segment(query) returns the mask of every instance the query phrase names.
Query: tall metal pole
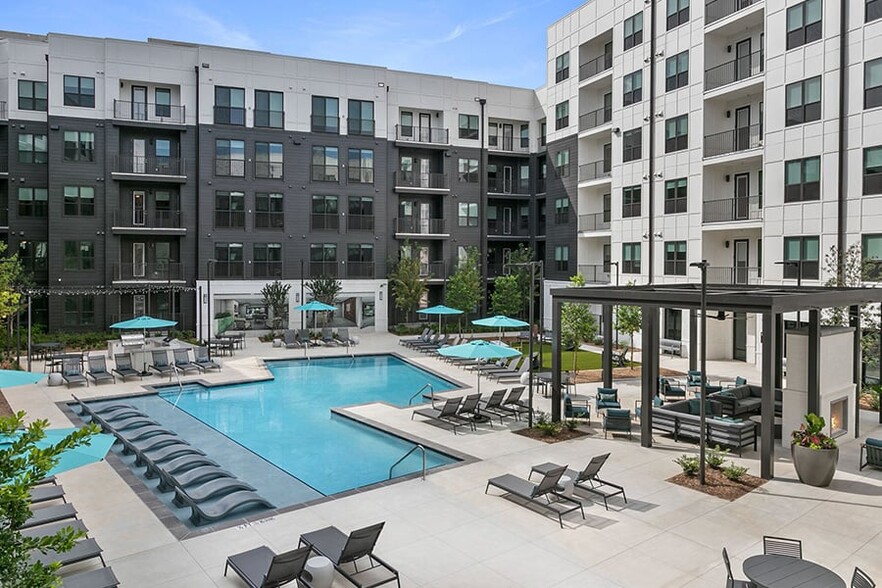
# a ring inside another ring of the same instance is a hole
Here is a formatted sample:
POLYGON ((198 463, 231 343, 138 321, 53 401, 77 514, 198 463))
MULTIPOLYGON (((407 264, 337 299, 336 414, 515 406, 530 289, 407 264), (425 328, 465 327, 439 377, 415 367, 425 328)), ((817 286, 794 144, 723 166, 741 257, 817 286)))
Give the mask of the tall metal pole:
POLYGON ((211 286, 213 263, 214 260, 208 260, 207 265, 207 318, 208 336, 207 351, 208 359, 211 360, 211 345, 210 341, 212 337, 212 324, 213 319, 212 312, 212 303, 211 286))
POLYGON ((480 212, 479 233, 480 245, 479 249, 480 255, 480 270, 482 286, 482 294, 479 307, 482 313, 486 315, 487 303, 487 284, 489 277, 488 273, 487 216, 487 199, 485 190, 487 170, 485 144, 485 114, 486 98, 475 97, 475 101, 480 104, 480 163, 479 186, 479 208, 480 212))
POLYGON ((705 486, 706 480, 705 474, 706 470, 705 458, 706 448, 706 393, 707 369, 706 358, 707 346, 706 342, 707 328, 707 268, 709 263, 705 260, 691 264, 691 266, 700 268, 701 272, 700 326, 701 348, 701 357, 700 368, 701 372, 699 405, 700 411, 700 423, 699 458, 700 462, 699 475, 700 484, 705 486))
POLYGON ((535 301, 534 288, 536 275, 535 271, 536 267, 535 262, 530 262, 530 293, 529 306, 530 328, 530 335, 528 347, 528 371, 529 375, 528 394, 528 428, 532 428, 533 422, 533 380, 534 376, 533 355, 534 329, 534 311, 535 301))
MULTIPOLYGON (((618 346, 618 340, 617 323, 616 319, 617 315, 617 305, 613 305, 613 311, 615 314, 613 318, 614 337, 613 344, 613 349, 618 346)), ((615 266, 615 275, 616 279, 615 282, 617 288, 619 286, 620 276, 619 261, 610 261, 610 265, 615 266)))
MULTIPOLYGON (((300 305, 305 304, 304 293, 304 259, 300 258, 300 305)), ((302 311, 300 311, 301 315, 301 330, 305 328, 305 313, 302 311)))
POLYGON ((27 339, 28 371, 31 371, 32 355, 32 318, 31 309, 32 295, 30 291, 27 292, 27 324, 28 328, 27 339))

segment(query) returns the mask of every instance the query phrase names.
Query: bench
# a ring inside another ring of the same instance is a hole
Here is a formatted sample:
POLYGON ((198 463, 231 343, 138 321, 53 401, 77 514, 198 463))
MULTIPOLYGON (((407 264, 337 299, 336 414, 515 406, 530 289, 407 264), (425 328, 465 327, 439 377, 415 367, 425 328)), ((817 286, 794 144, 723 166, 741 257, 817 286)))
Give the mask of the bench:
POLYGON ((682 345, 681 341, 669 339, 660 339, 659 346, 660 352, 663 354, 667 352, 673 355, 682 356, 682 345))

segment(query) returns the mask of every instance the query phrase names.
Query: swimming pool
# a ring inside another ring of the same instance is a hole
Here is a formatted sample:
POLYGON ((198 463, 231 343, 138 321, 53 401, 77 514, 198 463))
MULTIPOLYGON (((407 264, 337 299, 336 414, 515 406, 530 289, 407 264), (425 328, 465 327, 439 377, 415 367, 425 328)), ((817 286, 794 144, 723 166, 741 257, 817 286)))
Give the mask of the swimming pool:
MULTIPOLYGON (((455 384, 434 375, 392 355, 378 355, 327 359, 271 361, 266 364, 275 379, 260 382, 222 386, 185 385, 181 391, 176 386, 160 393, 160 397, 324 495, 328 495, 388 480, 390 466, 414 446, 412 442, 332 413, 330 408, 380 401, 402 406, 426 383, 430 383, 436 392, 457 388, 455 384)), ((421 470, 421 456, 416 452, 395 468, 393 478, 421 470)), ((427 449, 427 468, 433 468, 456 462, 455 458, 427 449)))

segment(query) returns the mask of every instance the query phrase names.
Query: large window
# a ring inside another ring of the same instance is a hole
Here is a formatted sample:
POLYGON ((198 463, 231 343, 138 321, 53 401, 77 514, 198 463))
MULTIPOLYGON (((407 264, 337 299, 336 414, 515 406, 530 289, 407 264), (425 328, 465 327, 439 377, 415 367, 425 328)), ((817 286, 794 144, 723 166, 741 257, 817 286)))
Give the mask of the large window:
POLYGON ((339 228, 339 198, 335 195, 313 195, 311 206, 311 229, 316 230, 335 230, 339 228))
POLYGON ((569 222, 569 213, 570 207, 569 198, 564 197, 555 199, 555 224, 565 224, 569 222))
POLYGON ((31 273, 47 272, 48 268, 48 241, 19 241, 18 256, 24 270, 31 273))
POLYGON ((570 56, 568 51, 556 57, 555 62, 555 81, 558 83, 568 78, 569 74, 570 56))
POLYGON ((642 69, 624 76, 623 81, 623 106, 627 106, 632 104, 639 103, 642 99, 642 69))
POLYGON ((478 203, 466 203, 460 202, 458 205, 458 226, 463 227, 478 227, 478 203))
POLYGON ((254 278, 280 278, 282 275, 282 247, 280 243, 253 243, 253 268, 252 272, 254 278))
POLYGON ((27 163, 46 164, 48 161, 48 147, 46 135, 20 133, 18 136, 18 163, 27 163))
POLYGON ((665 308, 663 314, 663 338, 671 340, 678 341, 682 339, 682 310, 680 309, 665 308))
POLYGON ((622 243, 622 264, 621 271, 625 274, 637 274, 641 273, 641 243, 638 242, 622 243))
POLYGON ((347 131, 349 135, 374 136, 375 125, 374 114, 374 102, 370 101, 348 99, 348 112, 347 131))
POLYGON ((803 159, 793 160, 785 162, 785 190, 784 203, 794 202, 820 200, 820 157, 811 157, 803 159))
POLYGON ((64 255, 63 268, 67 271, 73 271, 90 270, 94 269, 94 260, 95 254, 94 243, 91 241, 64 241, 64 255))
POLYGON ((569 125, 569 101, 563 101, 565 102, 558 103, 555 108, 555 129, 558 130, 565 128, 569 125))
POLYGON ((360 230, 373 231, 375 223, 374 212, 374 198, 366 196, 349 196, 348 204, 347 231, 360 230))
POLYGON ((310 244, 310 277, 317 277, 323 276, 327 277, 337 277, 337 245, 330 243, 310 244))
POLYGON ((623 162, 627 162, 639 159, 642 157, 642 128, 636 128, 624 132, 622 137, 623 153, 623 162))
POLYGON ((570 170, 570 153, 568 149, 556 152, 555 157, 555 167, 560 178, 569 176, 570 170))
POLYGON ((64 198, 64 216, 94 216, 95 212, 95 193, 93 187, 83 186, 65 186, 63 190, 64 198))
POLYGON ((220 176, 245 177, 245 142, 240 140, 220 139, 216 139, 215 162, 215 175, 220 176))
POLYGON ((87 131, 64 131, 64 161, 83 161, 90 162, 94 161, 94 133, 87 131))
POLYGON ((155 116, 161 118, 167 118, 171 117, 171 90, 167 88, 155 88, 154 94, 155 98, 155 116))
POLYGON ((821 119, 821 77, 818 76, 787 85, 785 90, 786 100, 786 109, 785 122, 786 126, 791 126, 821 119))
POLYGON ((555 268, 558 271, 564 272, 569 270, 569 246, 565 245, 561 246, 555 246, 554 256, 555 268))
POLYGON ((872 108, 882 106, 882 58, 865 62, 864 93, 864 108, 872 108))
POLYGON ((215 97, 214 120, 215 124, 222 124, 244 126, 245 122, 245 92, 244 88, 215 86, 215 97))
POLYGON ((95 104, 95 80, 91 77, 86 77, 65 75, 63 78, 63 105, 68 106, 94 108, 95 104))
POLYGON ((354 278, 374 278, 374 248, 373 244, 365 243, 347 244, 347 277, 354 278))
POLYGON ((334 97, 312 96, 312 108, 311 127, 313 132, 328 133, 339 133, 339 99, 334 97))
POLYGON ((803 237, 784 237, 784 261, 793 262, 783 264, 784 279, 819 279, 819 236, 805 236, 803 237))
POLYGON ((877 282, 882 280, 882 234, 876 234, 872 235, 864 235, 862 238, 862 255, 866 279, 877 282))
POLYGON ((67 327, 78 327, 93 326, 95 323, 95 310, 94 308, 95 298, 88 296, 64 296, 64 325, 67 327))
POLYGON ((668 120, 666 120, 665 131, 665 145, 666 153, 670 153, 686 149, 688 148, 688 115, 682 115, 668 120))
POLYGON ((665 214, 670 214, 687 212, 687 178, 681 178, 672 180, 665 181, 665 203, 664 210, 665 214))
POLYGON ((479 183, 479 164, 477 159, 470 159, 460 158, 458 161, 458 174, 459 182, 472 183, 479 183))
POLYGON ((686 269, 687 265, 686 260, 686 241, 669 241, 665 243, 664 275, 686 275, 686 269))
POLYGON ((46 217, 48 214, 48 188, 43 188, 18 187, 18 212, 19 216, 35 217, 46 217))
POLYGON ((641 198, 642 188, 639 184, 633 186, 623 187, 622 192, 622 218, 639 217, 641 214, 641 198))
POLYGON ((624 30, 623 49, 625 51, 642 43, 643 21, 643 13, 641 12, 625 20, 623 26, 624 30))
POLYGON ((671 57, 666 60, 666 91, 671 91, 688 85, 689 54, 688 50, 671 57))
POLYGON ((459 138, 478 140, 479 138, 479 119, 477 115, 459 114, 458 120, 459 130, 459 138))
POLYGON ((245 196, 243 192, 233 191, 216 191, 215 204, 215 228, 245 228, 245 196))
POLYGON ((47 97, 47 83, 40 81, 18 80, 18 105, 20 110, 41 111, 47 111, 48 102, 47 97))
POLYGON ((374 151, 371 149, 364 149, 350 148, 348 151, 348 183, 357 183, 372 184, 374 181, 374 151))
POLYGON ((244 277, 244 247, 242 243, 215 243, 215 251, 214 276, 218 278, 240 278, 244 277))
POLYGON ((282 92, 259 90, 255 90, 254 127, 279 128, 283 128, 284 124, 284 97, 282 92))
POLYGON ((667 0, 667 30, 670 30, 689 21, 689 0, 667 0))
POLYGON ((882 146, 875 146, 864 149, 863 158, 863 195, 882 194, 882 146))
POLYGON ((279 143, 255 142, 255 158, 254 173, 256 178, 265 178, 278 179, 283 177, 283 145, 279 143))
POLYGON ((311 181, 334 182, 339 182, 339 153, 337 147, 313 146, 312 150, 311 181))
POLYGON ((787 9, 787 49, 789 50, 820 39, 822 35, 822 0, 808 0, 787 9))
POLYGON ((265 193, 259 192, 255 194, 255 209, 254 224, 255 228, 284 229, 284 197, 282 193, 265 193))
POLYGON ((865 15, 865 22, 867 23, 882 18, 882 0, 866 0, 865 15))

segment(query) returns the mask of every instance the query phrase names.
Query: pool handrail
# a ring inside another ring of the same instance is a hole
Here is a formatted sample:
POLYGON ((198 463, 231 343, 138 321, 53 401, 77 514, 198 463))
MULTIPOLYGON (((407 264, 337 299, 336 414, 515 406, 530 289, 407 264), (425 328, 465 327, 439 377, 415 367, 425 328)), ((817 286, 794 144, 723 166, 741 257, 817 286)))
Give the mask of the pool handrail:
POLYGON ((412 448, 403 456, 399 459, 390 467, 389 474, 389 478, 391 481, 393 471, 396 466, 402 462, 408 457, 416 450, 420 450, 422 457, 422 480, 425 480, 426 474, 426 450, 424 446, 420 444, 417 444, 412 448))
POLYGON ((426 383, 413 395, 410 398, 408 402, 408 406, 411 406, 413 401, 416 397, 421 396, 425 397, 424 391, 428 388, 433 407, 435 399, 434 396, 434 389, 432 383, 426 383))

